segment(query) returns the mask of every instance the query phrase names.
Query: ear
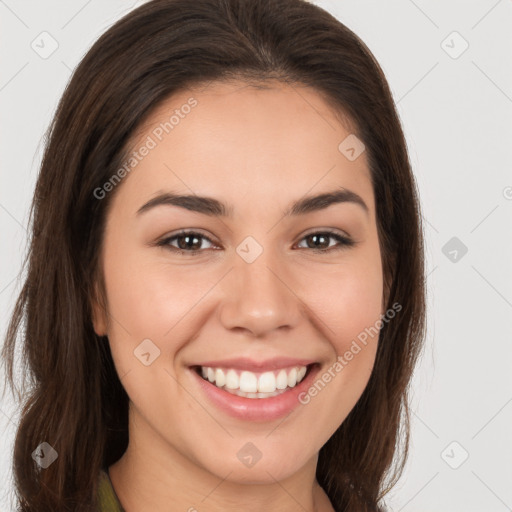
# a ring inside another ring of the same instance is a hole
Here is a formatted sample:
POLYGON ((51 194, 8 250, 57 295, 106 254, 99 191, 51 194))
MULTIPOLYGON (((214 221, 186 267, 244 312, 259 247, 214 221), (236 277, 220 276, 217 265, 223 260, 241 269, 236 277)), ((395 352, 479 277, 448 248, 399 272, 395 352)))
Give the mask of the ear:
POLYGON ((102 294, 100 293, 98 284, 99 283, 95 282, 94 289, 94 295, 91 301, 92 321, 93 326, 95 333, 99 336, 106 336, 108 333, 107 313, 102 294))

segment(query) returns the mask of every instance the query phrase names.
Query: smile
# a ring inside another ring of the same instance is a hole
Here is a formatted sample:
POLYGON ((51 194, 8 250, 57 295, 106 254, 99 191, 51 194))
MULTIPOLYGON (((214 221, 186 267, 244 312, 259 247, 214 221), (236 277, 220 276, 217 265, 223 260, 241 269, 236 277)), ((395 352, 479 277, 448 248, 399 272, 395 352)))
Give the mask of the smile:
POLYGON ((190 373, 204 398, 220 412, 244 421, 261 422, 276 420, 285 417, 299 407, 304 407, 298 397, 308 389, 321 367, 320 363, 286 358, 258 363, 244 359, 220 361, 204 362, 189 367, 190 373))
POLYGON ((307 366, 296 366, 279 370, 269 371, 258 373, 250 371, 240 371, 235 369, 217 368, 201 366, 200 369, 202 377, 219 388, 238 396, 255 399, 268 398, 273 397, 292 389, 303 380, 307 372, 307 366))

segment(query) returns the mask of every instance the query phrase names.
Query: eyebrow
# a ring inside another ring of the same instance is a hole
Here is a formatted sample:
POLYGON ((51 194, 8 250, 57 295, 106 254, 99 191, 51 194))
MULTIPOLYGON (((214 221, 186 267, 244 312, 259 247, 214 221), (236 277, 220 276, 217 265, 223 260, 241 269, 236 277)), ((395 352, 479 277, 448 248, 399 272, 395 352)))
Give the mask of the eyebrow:
MULTIPOLYGON (((138 216, 158 206, 166 205, 171 206, 175 206, 210 216, 229 218, 233 218, 233 208, 213 198, 195 195, 180 195, 169 192, 163 192, 151 199, 143 205, 137 211, 138 216)), ((303 215, 325 209, 334 204, 349 203, 359 205, 368 215, 369 211, 368 207, 360 196, 354 192, 342 187, 340 189, 313 196, 307 196, 300 199, 295 202, 286 210, 282 213, 284 217, 303 215)))

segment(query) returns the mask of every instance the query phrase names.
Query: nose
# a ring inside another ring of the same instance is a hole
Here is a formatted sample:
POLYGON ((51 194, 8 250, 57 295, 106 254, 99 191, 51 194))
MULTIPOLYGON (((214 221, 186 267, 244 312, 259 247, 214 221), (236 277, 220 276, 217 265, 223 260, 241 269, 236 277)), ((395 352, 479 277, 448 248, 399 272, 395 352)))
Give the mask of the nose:
POLYGON ((235 257, 234 267, 229 274, 224 286, 220 317, 221 322, 226 329, 244 331, 248 332, 254 337, 264 337, 277 330, 288 330, 295 327, 299 323, 304 307, 302 300, 298 296, 293 277, 284 264, 268 251, 264 251, 254 262, 249 263, 237 255, 235 257))

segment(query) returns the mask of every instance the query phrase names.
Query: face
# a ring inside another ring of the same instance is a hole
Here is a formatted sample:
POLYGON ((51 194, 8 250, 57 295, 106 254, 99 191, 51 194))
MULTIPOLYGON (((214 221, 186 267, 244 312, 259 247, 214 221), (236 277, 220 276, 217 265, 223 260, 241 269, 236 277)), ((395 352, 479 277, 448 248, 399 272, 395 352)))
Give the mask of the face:
POLYGON ((262 90, 240 83, 212 83, 206 88, 185 90, 169 99, 144 122, 130 146, 141 157, 117 186, 109 209, 101 254, 108 313, 95 305, 93 322, 97 334, 107 334, 116 368, 130 399, 130 436, 165 465, 177 460, 219 477, 241 482, 264 482, 285 479, 316 459, 319 450, 345 419, 361 395, 372 371, 377 347, 377 336, 363 345, 356 337, 377 322, 383 312, 383 279, 372 186, 365 151, 354 160, 338 147, 351 133, 313 89, 276 83, 262 90), (324 200, 306 201, 322 194, 338 194, 324 200))

